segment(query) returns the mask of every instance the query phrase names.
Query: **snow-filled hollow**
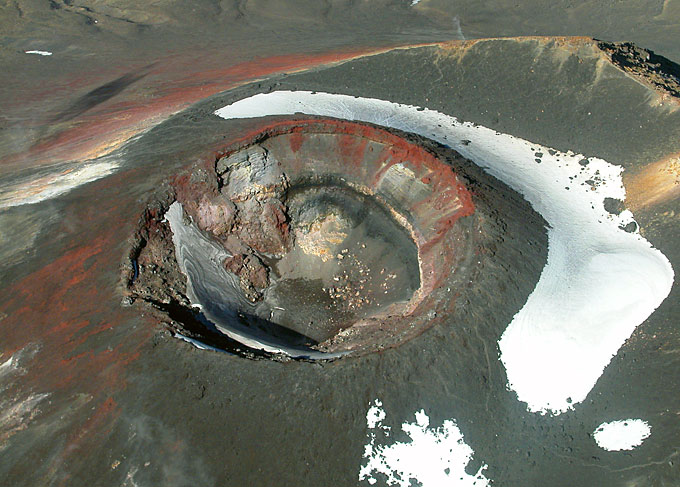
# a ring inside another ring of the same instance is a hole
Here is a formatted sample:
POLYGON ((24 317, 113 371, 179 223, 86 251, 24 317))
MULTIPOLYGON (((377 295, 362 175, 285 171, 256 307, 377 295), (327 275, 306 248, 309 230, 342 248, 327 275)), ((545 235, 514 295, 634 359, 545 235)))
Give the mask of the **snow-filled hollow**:
POLYGON ((302 114, 371 123, 420 135, 452 148, 521 194, 548 223, 548 258, 538 282, 526 303, 509 324, 498 343, 508 379, 508 385, 527 406, 530 411, 557 414, 567 411, 585 399, 612 358, 638 325, 648 318, 669 294, 674 278, 673 270, 667 258, 636 232, 628 233, 621 228, 634 220, 629 210, 614 216, 604 209, 604 198, 625 199, 625 191, 621 176, 623 169, 602 159, 569 152, 564 153, 429 109, 382 100, 308 91, 277 91, 252 96, 219 109, 214 114, 226 119, 302 114))
POLYGON ((646 421, 639 419, 628 419, 608 422, 605 422, 598 426, 594 432, 593 436, 598 446, 608 451, 613 451, 632 450, 642 444, 644 440, 651 435, 651 428, 646 421))

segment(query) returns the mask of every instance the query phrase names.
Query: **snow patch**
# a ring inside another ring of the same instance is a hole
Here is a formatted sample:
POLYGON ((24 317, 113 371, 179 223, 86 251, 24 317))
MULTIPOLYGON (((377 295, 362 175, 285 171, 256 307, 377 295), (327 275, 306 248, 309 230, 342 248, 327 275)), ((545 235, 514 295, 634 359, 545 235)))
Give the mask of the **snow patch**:
POLYGON ((41 412, 38 405, 51 395, 48 393, 43 393, 39 394, 31 394, 27 397, 22 399, 14 398, 8 400, 5 396, 0 399, 0 455, 10 446, 9 440, 14 434, 27 428, 29 425, 41 412))
POLYGON ((604 209, 605 198, 625 199, 625 190, 621 179, 622 168, 598 158, 568 152, 564 153, 429 109, 382 100, 324 93, 278 91, 249 97, 217 110, 215 114, 225 119, 258 117, 299 113, 372 123, 417 134, 451 147, 524 196, 548 223, 548 259, 537 284, 524 306, 514 317, 499 341, 502 362, 506 368, 509 384, 530 411, 558 414, 584 400, 612 358, 628 337, 667 298, 675 276, 668 259, 635 231, 631 233, 621 230, 628 225, 638 228, 629 210, 614 216, 604 209))
POLYGON ((28 50, 24 52, 27 54, 34 54, 44 56, 50 56, 54 53, 48 51, 36 50, 28 50))
POLYGON ((374 429, 386 418, 386 414, 382 408, 382 402, 377 399, 369 409, 367 413, 367 424, 369 429, 374 429))
POLYGON ((105 160, 87 163, 80 163, 76 166, 52 174, 16 184, 5 188, 0 188, 0 208, 38 203, 45 200, 57 197, 68 192, 77 187, 104 177, 114 172, 120 166, 117 162, 110 160, 105 160))
POLYGON ((639 419, 629 419, 602 423, 594 432, 594 438, 598 446, 608 451, 632 450, 636 447, 641 445, 643 441, 651 435, 651 428, 646 421, 639 419))
POLYGON ((411 439, 407 442, 389 441, 390 427, 382 424, 386 415, 379 400, 375 400, 369 409, 367 415, 368 437, 370 441, 365 447, 364 454, 365 463, 360 469, 359 480, 365 480, 373 486, 377 481, 376 473, 387 478, 387 484, 402 487, 410 487, 412 478, 423 487, 440 487, 444 485, 469 486, 481 487, 491 485, 483 473, 488 465, 482 465, 474 476, 466 473, 465 469, 475 452, 464 442, 464 438, 454 420, 446 420, 440 428, 429 428, 429 418, 423 410, 415 412, 415 423, 404 422, 401 426, 402 431, 411 439))
POLYGON ((0 377, 8 373, 8 371, 16 368, 16 362, 13 356, 9 356, 11 357, 0 365, 0 377))

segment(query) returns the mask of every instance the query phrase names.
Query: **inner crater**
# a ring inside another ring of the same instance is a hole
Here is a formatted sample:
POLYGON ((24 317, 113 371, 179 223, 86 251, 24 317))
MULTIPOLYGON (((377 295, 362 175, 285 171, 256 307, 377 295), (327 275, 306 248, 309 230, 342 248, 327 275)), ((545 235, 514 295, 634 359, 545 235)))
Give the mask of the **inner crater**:
POLYGON ((330 182, 312 182, 291 188, 286 198, 292 241, 290 248, 282 257, 269 259, 271 289, 265 293, 265 302, 272 311, 271 321, 303 334, 319 343, 329 339, 358 320, 370 317, 393 304, 408 302, 420 285, 417 248, 411 236, 393 217, 388 210, 374 199, 347 186, 330 182))
POLYGON ((446 311, 466 277, 473 255, 469 242, 475 219, 468 218, 474 211, 471 196, 448 165, 415 143, 382 129, 353 123, 316 120, 278 123, 225 149, 217 158, 194 166, 172 182, 172 193, 158 211, 147 211, 131 255, 133 272, 128 278, 128 295, 153 303, 171 315, 177 335, 203 345, 225 350, 225 339, 240 344, 245 349, 300 358, 320 359, 396 346, 436 323, 437 314, 446 311))

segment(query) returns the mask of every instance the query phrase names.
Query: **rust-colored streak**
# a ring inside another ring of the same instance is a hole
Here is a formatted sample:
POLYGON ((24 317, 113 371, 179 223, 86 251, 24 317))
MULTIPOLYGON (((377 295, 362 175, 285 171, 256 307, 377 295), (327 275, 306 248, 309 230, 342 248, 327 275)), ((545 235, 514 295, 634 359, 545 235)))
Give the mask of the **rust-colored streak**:
POLYGON ((291 149, 294 153, 298 153, 301 148, 304 141, 304 135, 300 132, 295 132, 291 134, 290 139, 290 145, 291 149))
POLYGON ((52 368, 45 368, 30 376, 41 388, 53 390, 70 386, 87 378, 101 366, 111 363, 125 364, 134 358, 135 351, 114 348, 96 352, 89 349, 78 350, 91 337, 111 329, 122 317, 116 311, 102 318, 101 322, 92 321, 101 314, 101 303, 110 302, 112 296, 106 296, 107 289, 103 289, 92 279, 110 263, 103 249, 112 243, 112 234, 100 236, 82 246, 67 252, 59 258, 10 287, 6 292, 11 297, 2 305, 8 312, 8 316, 1 324, 3 339, 3 353, 11 354, 32 342, 41 343, 43 363, 47 355, 51 357, 52 368))
MULTIPOLYGON (((111 428, 118 412, 113 396, 126 386, 127 367, 140 356, 140 350, 154 331, 152 326, 130 327, 132 321, 146 321, 129 308, 122 308, 117 288, 120 253, 119 241, 126 210, 135 204, 117 194, 115 204, 101 190, 108 186, 102 182, 93 184, 86 191, 93 202, 98 194, 99 211, 75 210, 74 217, 80 219, 77 228, 71 228, 64 237, 64 250, 52 261, 21 279, 7 284, 0 294, 0 307, 7 315, 0 323, 3 356, 9 356, 31 344, 39 347, 38 354, 21 364, 28 372, 13 388, 16 397, 32 393, 48 393, 54 397, 88 397, 87 404, 70 419, 73 433, 58 458, 61 463, 73 455, 83 455, 90 440, 94 441, 111 428), (129 327, 121 334, 120 327, 129 327)), ((130 174, 120 173, 107 182, 115 187, 124 187, 130 174)))
MULTIPOLYGON (((279 120, 258 125, 239 138, 227 143, 228 147, 216 153, 216 158, 228 155, 251 143, 256 139, 287 133, 292 135, 290 144, 293 151, 297 153, 304 140, 304 132, 313 127, 316 133, 344 134, 338 148, 345 162, 357 167, 361 166, 369 139, 388 143, 378 157, 378 162, 383 165, 375 172, 373 184, 377 183, 388 169, 395 163, 406 161, 416 170, 428 172, 422 176, 434 181, 432 190, 437 196, 434 206, 442 208, 444 201, 452 197, 458 199, 457 205, 460 209, 452 219, 448 214, 442 217, 453 225, 458 218, 474 214, 474 204, 470 193, 458 180, 455 174, 444 164, 426 150, 384 129, 368 125, 332 119, 304 118, 292 120, 279 120)), ((439 226, 446 224, 442 222, 439 226)))
MULTIPOLYGON (((348 51, 327 54, 305 55, 300 54, 262 58, 219 69, 195 70, 189 61, 182 59, 169 59, 159 62, 149 72, 138 91, 145 89, 151 92, 140 95, 130 94, 128 99, 120 97, 96 106, 62 128, 54 135, 39 141, 26 151, 0 159, 0 171, 10 171, 14 168, 41 165, 68 161, 92 159, 110 153, 131 138, 199 100, 234 87, 281 72, 297 72, 317 66, 347 61, 358 57, 380 53, 389 49, 357 49, 348 51)), ((121 73, 110 73, 113 79, 121 73)))
POLYGON ((362 163, 368 140, 368 139, 364 137, 359 138, 352 135, 347 135, 340 138, 339 143, 339 151, 344 163, 357 165, 362 163))

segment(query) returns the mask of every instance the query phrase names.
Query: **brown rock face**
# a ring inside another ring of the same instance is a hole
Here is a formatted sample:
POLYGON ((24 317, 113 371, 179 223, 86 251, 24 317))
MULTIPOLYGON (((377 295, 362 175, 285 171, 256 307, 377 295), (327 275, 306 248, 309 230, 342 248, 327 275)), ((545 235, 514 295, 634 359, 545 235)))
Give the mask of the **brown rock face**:
POLYGON ((243 243, 256 250, 265 254, 280 255, 286 252, 289 242, 289 227, 287 222, 286 209, 285 205, 278 199, 269 199, 261 202, 253 197, 244 202, 237 204, 238 212, 237 234, 243 243))
POLYGON ((204 195, 195 210, 196 223, 203 229, 212 233, 217 237, 221 237, 230 232, 235 222, 237 210, 235 204, 220 194, 214 195, 204 195))
POLYGON ((287 210, 282 200, 288 187, 288 180, 281 168, 281 164, 265 148, 254 146, 219 159, 216 163, 214 172, 204 167, 199 167, 188 176, 177 181, 176 190, 177 198, 182 204, 188 216, 203 230, 223 241, 232 254, 236 254, 253 250, 267 255, 280 256, 289 249, 290 237, 287 210))

